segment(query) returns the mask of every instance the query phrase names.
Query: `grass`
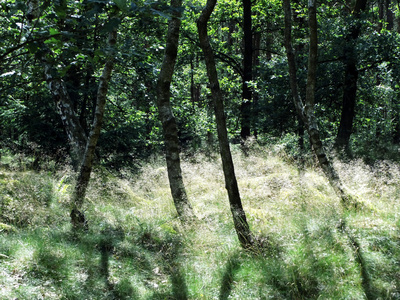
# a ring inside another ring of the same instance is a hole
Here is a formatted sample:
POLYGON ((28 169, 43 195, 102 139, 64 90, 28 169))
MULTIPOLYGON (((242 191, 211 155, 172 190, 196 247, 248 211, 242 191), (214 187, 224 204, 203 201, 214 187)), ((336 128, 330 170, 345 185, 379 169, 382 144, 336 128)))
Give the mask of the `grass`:
POLYGON ((321 172, 309 162, 306 169, 299 171, 296 162, 281 151, 276 152, 254 147, 246 157, 234 151, 235 167, 245 210, 252 230, 261 244, 251 253, 241 249, 234 230, 219 160, 200 154, 183 159, 184 179, 189 197, 199 221, 189 226, 182 226, 177 218, 170 194, 164 159, 156 157, 143 166, 139 173, 122 172, 116 176, 99 167, 93 175, 85 205, 85 212, 89 222, 89 231, 85 233, 71 232, 69 221, 69 198, 73 185, 73 174, 69 168, 48 168, 44 171, 32 171, 13 162, 12 157, 3 155, 0 178, 0 299, 400 299, 400 165, 386 160, 369 166, 358 160, 346 163, 336 161, 335 165, 351 194, 364 203, 362 210, 345 212, 321 172))

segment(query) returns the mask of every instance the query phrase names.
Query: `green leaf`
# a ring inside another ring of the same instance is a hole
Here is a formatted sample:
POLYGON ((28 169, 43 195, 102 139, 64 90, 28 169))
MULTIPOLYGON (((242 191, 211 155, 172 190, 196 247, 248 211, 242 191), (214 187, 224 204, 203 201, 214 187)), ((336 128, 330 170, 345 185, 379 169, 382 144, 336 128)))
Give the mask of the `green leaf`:
POLYGON ((61 77, 64 77, 68 71, 71 67, 73 65, 69 65, 67 66, 63 68, 62 67, 60 73, 61 77))
POLYGON ((121 22, 122 21, 118 18, 113 18, 104 25, 102 29, 103 32, 110 32, 115 29, 114 28, 118 27, 118 26, 121 22))
POLYGON ((57 0, 59 1, 55 1, 55 9, 54 9, 58 17, 63 19, 66 18, 67 13, 67 4, 65 0, 57 0))
POLYGON ((56 29, 54 28, 50 28, 49 31, 50 35, 55 35, 61 33, 56 29))
POLYGON ((59 41, 57 39, 53 37, 54 38, 49 39, 43 42, 46 44, 55 44, 59 41))
POLYGON ((129 11, 129 4, 127 0, 114 0, 114 2, 121 11, 125 12, 129 11))

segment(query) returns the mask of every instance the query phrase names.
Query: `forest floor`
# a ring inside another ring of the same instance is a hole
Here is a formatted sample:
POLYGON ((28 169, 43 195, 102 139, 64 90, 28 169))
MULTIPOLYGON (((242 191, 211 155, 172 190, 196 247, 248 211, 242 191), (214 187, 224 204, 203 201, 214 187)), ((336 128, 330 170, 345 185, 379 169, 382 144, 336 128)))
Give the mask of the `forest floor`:
POLYGON ((216 155, 207 156, 200 154, 185 157, 182 165, 187 192, 198 219, 194 224, 182 226, 177 218, 170 193, 165 164, 162 157, 153 158, 135 174, 124 170, 115 175, 102 167, 94 171, 84 210, 89 223, 88 232, 72 232, 69 220, 69 201, 75 174, 67 167, 46 166, 42 171, 30 170, 12 156, 3 155, 0 170, 0 299, 400 299, 400 164, 382 160, 371 166, 359 160, 344 162, 335 161, 335 165, 349 192, 363 204, 360 210, 345 211, 324 176, 310 158, 301 171, 297 163, 277 147, 271 150, 258 147, 245 156, 236 149, 233 156, 243 204, 252 231, 260 244, 249 252, 241 249, 233 226, 220 162, 216 155))

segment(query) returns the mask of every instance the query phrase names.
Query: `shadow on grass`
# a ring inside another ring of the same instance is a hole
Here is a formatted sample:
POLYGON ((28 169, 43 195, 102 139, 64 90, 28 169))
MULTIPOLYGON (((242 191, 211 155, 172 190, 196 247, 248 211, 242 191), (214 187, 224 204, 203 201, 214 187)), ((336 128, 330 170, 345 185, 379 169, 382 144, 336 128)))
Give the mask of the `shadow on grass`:
POLYGON ((234 283, 234 279, 235 273, 239 270, 240 266, 240 259, 238 254, 237 253, 228 258, 228 260, 222 278, 220 290, 219 300, 224 300, 228 299, 233 287, 234 283))
MULTIPOLYGON (((121 228, 103 224, 102 229, 97 231, 92 228, 90 232, 72 234, 61 229, 41 228, 30 231, 21 231, 0 239, 0 252, 8 256, 2 259, 9 263, 19 250, 15 247, 27 247, 33 253, 30 261, 13 268, 9 273, 13 272, 21 274, 19 278, 21 288, 5 299, 33 299, 37 296, 30 291, 36 288, 38 296, 53 291, 63 299, 189 299, 189 293, 186 281, 186 275, 182 267, 183 263, 190 263, 190 259, 182 255, 185 244, 178 232, 170 232, 152 224, 143 224, 131 231, 125 231, 121 228), (29 287, 22 291, 22 286, 29 287), (19 241, 27 241, 24 245, 19 241)), ((400 240, 392 235, 380 233, 356 235, 360 242, 349 246, 349 238, 332 225, 333 221, 318 221, 307 220, 296 234, 300 236, 289 240, 285 247, 281 246, 271 238, 268 245, 258 255, 241 251, 229 253, 222 272, 216 279, 217 295, 220 300, 230 299, 240 289, 235 286, 236 282, 254 284, 253 292, 258 293, 258 299, 339 299, 345 295, 351 295, 355 291, 360 299, 366 294, 367 299, 400 299, 398 269, 400 262, 400 240), (354 251, 367 243, 361 237, 370 239, 369 247, 365 247, 359 252, 354 251), (392 266, 383 263, 394 262, 392 266)))
POLYGON ((115 286, 110 280, 110 255, 120 256, 131 264, 131 269, 135 276, 140 278, 147 290, 153 292, 145 298, 154 299, 171 299, 183 300, 188 299, 188 292, 184 275, 181 270, 179 262, 180 250, 182 243, 178 234, 163 234, 154 230, 149 226, 144 225, 137 231, 135 238, 129 240, 125 239, 125 233, 120 229, 115 229, 111 228, 102 232, 103 236, 99 247, 101 254, 101 265, 100 269, 106 286, 110 290, 109 299, 138 299, 140 298, 133 288, 128 276, 119 281, 115 286), (169 281, 162 278, 169 278, 170 285, 166 284, 169 281))
POLYGON ((112 298, 117 298, 119 295, 115 295, 114 284, 109 280, 110 275, 109 266, 110 255, 112 255, 114 249, 117 245, 119 241, 120 242, 125 239, 125 234, 121 228, 113 228, 109 227, 101 231, 101 238, 100 243, 98 247, 101 255, 100 264, 100 272, 101 276, 103 276, 106 289, 108 290, 112 298))
MULTIPOLYGON (((38 294, 53 291, 60 297, 64 299, 188 299, 188 291, 184 274, 181 269, 179 259, 182 242, 179 234, 175 232, 171 234, 160 229, 154 230, 148 225, 149 230, 141 230, 125 233, 122 228, 102 224, 106 229, 95 231, 93 226, 89 232, 72 232, 54 228, 40 229, 15 234, 12 241, 8 240, 7 260, 12 258, 13 253, 18 252, 14 247, 28 247, 32 254, 32 261, 18 266, 25 275, 20 281, 25 289, 20 289, 17 285, 8 299, 22 298, 20 299, 36 298, 31 290, 36 290, 38 294), (27 240, 26 245, 18 246, 20 240, 27 240)), ((6 245, 1 245, 0 249, 6 249, 6 245)))
MULTIPOLYGON (((331 250, 335 247, 338 247, 335 235, 329 225, 324 223, 316 224, 308 220, 304 220, 304 224, 299 224, 301 231, 296 233, 295 242, 284 248, 279 246, 279 252, 270 250, 259 263, 261 267, 268 293, 268 297, 275 299, 317 299, 329 297, 333 299, 341 296, 333 294, 336 288, 335 281, 341 279, 335 270, 348 262, 349 258, 344 252, 339 258, 335 256, 335 250, 342 253, 342 249, 331 250)), ((259 295, 261 299, 266 299, 264 290, 260 289, 259 295)))
POLYGON ((185 278, 178 265, 171 270, 173 272, 169 275, 171 276, 172 290, 173 299, 183 300, 188 299, 188 291, 185 278))
POLYGON ((181 235, 173 234, 162 240, 154 239, 152 247, 153 251, 157 251, 161 254, 161 258, 162 262, 158 265, 162 273, 169 277, 169 280, 171 284, 171 290, 165 289, 164 291, 156 292, 153 295, 151 299, 155 299, 188 300, 188 290, 184 273, 182 272, 180 260, 181 252, 183 243, 180 236, 181 235))
POLYGON ((348 229, 346 224, 343 224, 342 232, 346 234, 349 240, 355 256, 355 260, 358 264, 361 271, 362 286, 364 290, 366 298, 370 300, 379 298, 376 292, 375 292, 371 283, 371 279, 368 271, 367 264, 364 257, 363 252, 359 243, 356 239, 348 229))
POLYGON ((126 233, 120 228, 115 228, 111 226, 106 226, 97 237, 93 235, 82 235, 79 243, 92 258, 88 265, 94 269, 86 283, 92 283, 85 288, 89 291, 101 278, 103 291, 107 299, 188 299, 188 291, 184 274, 181 269, 179 261, 182 243, 180 235, 175 232, 166 232, 161 229, 155 229, 148 224, 141 224, 137 231, 126 233), (138 291, 139 285, 147 291, 141 296, 138 291), (93 267, 93 261, 99 261, 98 267, 93 267))
POLYGON ((359 267, 362 281, 362 285, 365 293, 366 299, 400 299, 400 277, 398 271, 400 267, 400 237, 394 239, 391 232, 384 230, 371 232, 361 229, 365 233, 360 236, 367 240, 367 244, 362 246, 358 238, 347 226, 344 222, 341 225, 342 232, 348 237, 349 243, 353 251, 355 260, 359 267), (386 284, 381 283, 386 281, 386 284))

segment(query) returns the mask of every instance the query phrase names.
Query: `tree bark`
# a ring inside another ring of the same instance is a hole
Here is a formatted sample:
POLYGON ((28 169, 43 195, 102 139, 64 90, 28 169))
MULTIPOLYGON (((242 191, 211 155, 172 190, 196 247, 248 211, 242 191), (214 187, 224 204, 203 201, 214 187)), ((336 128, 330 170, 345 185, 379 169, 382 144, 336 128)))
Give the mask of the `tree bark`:
POLYGON ((241 117, 241 139, 244 141, 250 136, 251 132, 251 119, 252 97, 252 90, 248 83, 252 80, 253 64, 253 49, 252 26, 252 9, 252 4, 251 0, 243 0, 243 22, 244 44, 243 68, 242 89, 241 117))
POLYGON ((305 104, 302 100, 298 90, 298 85, 296 75, 296 69, 295 58, 292 43, 292 38, 291 29, 292 21, 290 0, 283 0, 283 4, 285 17, 285 28, 284 32, 285 38, 285 45, 289 68, 289 78, 293 101, 300 117, 303 121, 307 129, 314 152, 317 157, 320 166, 327 177, 336 194, 340 197, 342 204, 346 207, 351 204, 352 200, 350 196, 344 191, 343 185, 336 171, 326 154, 321 141, 316 118, 314 112, 316 77, 318 44, 317 35, 316 0, 309 0, 309 17, 310 39, 306 95, 305 104))
POLYGON ((70 154, 73 166, 76 171, 78 169, 84 155, 87 138, 83 129, 75 112, 69 95, 65 83, 61 78, 54 76, 57 72, 53 66, 45 56, 42 60, 44 67, 45 78, 49 89, 55 102, 65 130, 67 134, 70 147, 70 154))
POLYGON ((216 0, 208 0, 197 22, 198 31, 200 43, 204 56, 213 100, 217 126, 218 137, 226 188, 228 193, 231 211, 233 218, 235 229, 240 243, 243 248, 250 248, 253 244, 253 239, 242 204, 236 178, 231 154, 226 126, 226 120, 222 93, 220 88, 213 51, 209 42, 207 30, 207 24, 211 14, 216 4, 216 0))
MULTIPOLYGON (((80 168, 72 198, 72 210, 70 215, 72 226, 77 229, 87 228, 86 220, 82 210, 84 199, 89 182, 92 169, 93 159, 95 155, 95 150, 100 133, 101 127, 102 125, 108 89, 114 63, 114 51, 110 50, 101 76, 98 88, 94 120, 93 121, 92 127, 87 140, 85 152, 80 168)), ((109 33, 108 42, 111 49, 116 45, 117 29, 115 28, 109 33)))
POLYGON ((170 102, 170 87, 174 70, 178 48, 180 27, 181 23, 180 17, 181 17, 180 9, 182 5, 182 0, 171 0, 171 6, 175 9, 171 18, 168 24, 168 31, 165 52, 163 61, 157 84, 157 104, 160 118, 163 128, 168 175, 172 197, 178 214, 183 222, 187 222, 193 219, 195 216, 187 195, 183 181, 180 160, 180 150, 177 125, 173 114, 170 102))
MULTIPOLYGON (((80 124, 79 120, 76 116, 65 82, 57 76, 57 70, 49 60, 48 56, 51 54, 47 46, 42 41, 41 60, 44 66, 44 73, 46 82, 50 92, 56 105, 63 124, 68 137, 68 141, 70 146, 70 155, 74 169, 77 170, 78 168, 84 153, 86 141, 86 136, 83 129, 80 124)), ((33 25, 34 21, 40 17, 40 1, 36 0, 27 1, 27 24, 29 29, 33 25)), ((29 35, 32 33, 29 30, 29 35)))
POLYGON ((337 136, 335 143, 335 148, 338 150, 344 150, 348 155, 351 152, 349 143, 353 128, 353 122, 355 115, 355 111, 357 88, 358 74, 357 65, 357 53, 355 44, 360 34, 361 26, 358 20, 362 11, 365 11, 367 0, 357 0, 353 11, 353 15, 356 19, 356 24, 352 26, 349 33, 346 38, 346 42, 344 50, 344 60, 345 66, 344 83, 342 103, 342 110, 340 123, 337 136))

